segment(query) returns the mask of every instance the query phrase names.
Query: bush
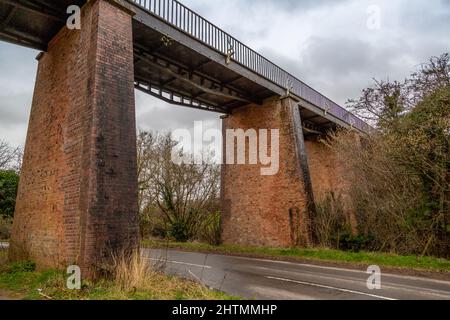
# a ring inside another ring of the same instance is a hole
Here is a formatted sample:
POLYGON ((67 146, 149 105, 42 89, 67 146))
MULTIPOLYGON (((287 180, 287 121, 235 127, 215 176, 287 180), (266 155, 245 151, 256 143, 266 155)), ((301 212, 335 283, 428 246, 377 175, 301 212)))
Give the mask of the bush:
POLYGON ((354 144, 355 138, 353 133, 341 132, 331 136, 328 144, 342 162, 348 166, 347 171, 352 182, 349 197, 355 212, 358 233, 354 239, 350 233, 340 240, 340 246, 349 250, 357 250, 368 246, 373 249, 401 254, 433 255, 447 258, 450 253, 450 200, 449 196, 450 140, 449 132, 450 110, 450 87, 445 87, 424 98, 409 112, 399 116, 391 127, 386 127, 381 131, 372 132, 362 138, 360 144, 354 144))
MULTIPOLYGON (((210 214, 217 211, 220 188, 220 166, 214 163, 212 155, 206 152, 202 155, 203 160, 202 164, 195 164, 190 161, 173 161, 174 154, 189 160, 193 155, 185 153, 177 141, 169 134, 156 134, 145 132, 140 132, 137 139, 138 153, 138 172, 140 193, 139 198, 141 234, 144 238, 147 234, 160 235, 172 238, 179 242, 185 242, 189 240, 195 240, 202 236, 205 223, 210 218, 210 214)), ((210 232, 214 233, 215 228, 211 226, 210 232)))
POLYGON ((4 217, 0 216, 0 240, 8 240, 10 237, 13 220, 9 217, 4 217))
POLYGON ((322 247, 335 248, 339 248, 339 244, 342 233, 343 234, 351 232, 351 228, 348 220, 345 215, 342 202, 340 197, 336 197, 333 192, 326 194, 323 200, 316 203, 316 216, 314 220, 315 235, 317 236, 318 244, 322 247))
POLYGON ((30 261, 22 261, 20 262, 16 262, 6 266, 5 265, 3 270, 2 268, 2 272, 13 274, 17 273, 28 272, 34 272, 36 269, 36 265, 34 262, 30 261))
POLYGON ((326 195, 324 199, 316 204, 316 209, 315 230, 320 246, 332 249, 337 249, 347 251, 357 252, 369 249, 371 242, 371 238, 354 232, 350 222, 350 218, 345 212, 343 203, 341 197, 338 197, 332 192, 326 195))
POLYGON ((221 232, 222 228, 221 221, 221 211, 215 211, 217 212, 207 215, 201 228, 201 231, 199 236, 200 240, 204 241, 213 246, 217 246, 221 244, 221 232))
POLYGON ((175 241, 180 242, 186 242, 192 238, 193 236, 188 225, 183 221, 176 221, 172 223, 171 222, 169 229, 169 236, 175 239, 175 241))
POLYGON ((369 246, 371 241, 370 237, 367 237, 363 235, 359 234, 360 235, 355 235, 351 233, 345 233, 341 235, 340 236, 338 240, 337 239, 338 245, 337 249, 354 252, 358 252, 362 250, 369 250, 369 246))
POLYGON ((0 216, 13 217, 14 214, 15 204, 17 192, 19 180, 19 175, 13 171, 0 170, 0 216))

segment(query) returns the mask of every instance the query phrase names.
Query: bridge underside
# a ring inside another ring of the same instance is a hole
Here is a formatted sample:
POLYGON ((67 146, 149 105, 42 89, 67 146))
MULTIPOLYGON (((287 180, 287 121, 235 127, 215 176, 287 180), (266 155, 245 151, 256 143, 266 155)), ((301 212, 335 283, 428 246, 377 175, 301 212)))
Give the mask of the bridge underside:
POLYGON ((47 46, 50 41, 61 29, 65 24, 68 16, 65 12, 70 5, 76 5, 81 6, 87 1, 83 0, 63 0, 57 1, 35 0, 0 0, 0 40, 5 41, 43 51, 47 51, 47 46))
POLYGON ((162 99, 172 103, 222 113, 231 113, 233 109, 252 103, 261 104, 263 100, 274 95, 269 90, 251 81, 209 58, 157 31, 134 19, 133 28, 136 88, 162 99))
MULTIPOLYGON (((172 104, 230 115, 234 109, 250 104, 261 105, 264 100, 273 96, 284 95, 285 90, 249 71, 244 67, 232 60, 231 65, 226 63, 226 56, 217 52, 194 39, 188 35, 169 27, 157 17, 151 16, 141 9, 123 1, 118 1, 136 13, 133 22, 134 62, 135 88, 172 104), (174 31, 176 35, 175 40, 170 36, 174 31)), ((60 1, 38 0, 0 0, 0 40, 6 41, 46 52, 49 42, 65 24, 69 16, 66 12, 68 5, 83 5, 86 0, 64 0, 60 1)), ((304 124, 305 134, 319 134, 331 129, 335 129, 338 124, 325 113, 318 113, 306 103, 301 108, 301 113, 304 124)))

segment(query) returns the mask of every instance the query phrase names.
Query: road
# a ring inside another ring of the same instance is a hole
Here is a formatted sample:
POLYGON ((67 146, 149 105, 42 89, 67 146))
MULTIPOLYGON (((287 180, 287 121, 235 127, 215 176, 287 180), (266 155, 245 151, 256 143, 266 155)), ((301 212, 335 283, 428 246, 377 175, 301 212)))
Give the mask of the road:
POLYGON ((252 299, 297 300, 412 300, 420 299, 431 300, 440 299, 450 300, 450 282, 424 278, 381 273, 381 290, 371 290, 367 288, 367 280, 370 275, 364 270, 357 270, 307 264, 211 254, 183 252, 172 250, 151 250, 145 249, 145 253, 155 266, 167 273, 202 282, 207 286, 233 295, 252 299))
MULTIPOLYGON (((450 300, 450 281, 439 280, 417 277, 390 274, 381 272, 381 290, 371 290, 367 288, 367 280, 370 275, 364 270, 359 270, 290 262, 222 255, 187 252, 172 250, 143 249, 144 254, 153 263, 154 267, 166 273, 201 282, 208 287, 225 292, 232 295, 259 300, 271 299, 276 300, 415 300, 450 300)), ((9 244, 0 242, 0 247, 7 248, 9 244)))

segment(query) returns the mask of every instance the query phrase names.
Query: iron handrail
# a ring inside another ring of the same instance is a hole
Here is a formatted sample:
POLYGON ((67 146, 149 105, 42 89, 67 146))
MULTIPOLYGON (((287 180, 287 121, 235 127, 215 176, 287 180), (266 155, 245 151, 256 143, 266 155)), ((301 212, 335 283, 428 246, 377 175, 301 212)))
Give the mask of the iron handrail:
POLYGON ((151 14, 156 16, 180 30, 224 55, 284 89, 288 90, 294 94, 319 108, 326 114, 328 113, 350 125, 362 131, 366 131, 369 127, 365 122, 289 73, 273 63, 232 36, 199 15, 176 0, 129 0, 151 14))

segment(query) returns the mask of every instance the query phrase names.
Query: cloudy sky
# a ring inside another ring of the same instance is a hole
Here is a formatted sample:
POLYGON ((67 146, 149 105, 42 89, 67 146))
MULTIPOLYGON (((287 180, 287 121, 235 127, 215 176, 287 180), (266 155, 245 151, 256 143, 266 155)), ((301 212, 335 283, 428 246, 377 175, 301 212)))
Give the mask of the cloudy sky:
MULTIPOLYGON (((301 79, 333 100, 343 105, 350 98, 357 97, 362 89, 369 85, 372 78, 385 79, 403 79, 429 57, 450 51, 450 0, 388 0, 384 1, 332 0, 182 0, 182 2, 301 79)), ((39 52, 5 43, 0 43, 0 138, 16 145, 24 145, 37 65, 34 58, 39 52)), ((193 128, 193 121, 204 120, 209 127, 221 126, 217 114, 171 106, 141 93, 136 92, 138 128, 149 130, 157 130, 183 128, 193 128)))

